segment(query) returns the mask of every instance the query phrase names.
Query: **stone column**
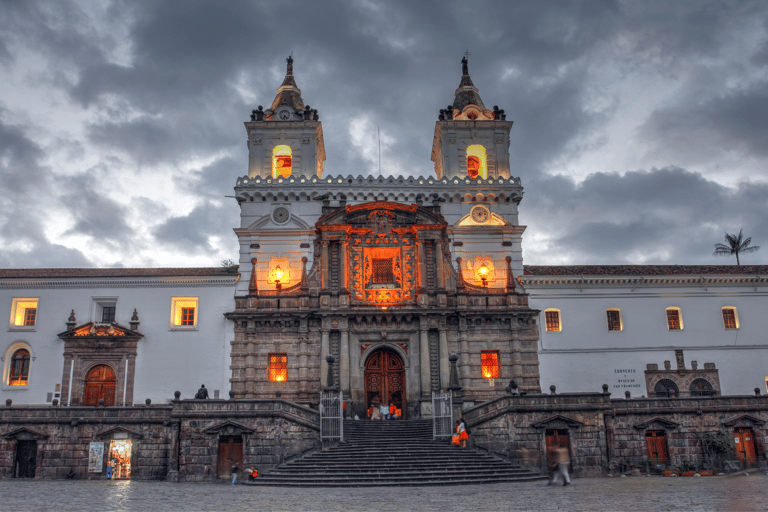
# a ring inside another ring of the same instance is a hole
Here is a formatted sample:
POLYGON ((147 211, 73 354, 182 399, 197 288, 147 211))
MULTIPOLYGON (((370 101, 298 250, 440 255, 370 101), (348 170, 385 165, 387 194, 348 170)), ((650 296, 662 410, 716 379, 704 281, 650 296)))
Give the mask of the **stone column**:
POLYGON ((246 355, 245 360, 246 364, 245 373, 245 381, 244 398, 255 398, 256 382, 256 367, 257 361, 255 340, 253 336, 248 336, 246 340, 246 355))
POLYGON ((60 402, 62 406, 69 405, 69 398, 71 394, 70 383, 72 379, 71 375, 73 363, 73 358, 72 354, 64 354, 64 363, 62 379, 60 402))
POLYGON ((442 329, 439 332, 439 358, 440 380, 440 388, 444 389, 447 387, 449 380, 450 367, 448 347, 446 330, 442 329))
POLYGON ((342 330, 340 333, 340 360, 339 377, 341 390, 346 398, 344 399, 349 401, 350 393, 350 364, 349 341, 349 330, 342 330))
POLYGON ((321 290, 328 290, 330 282, 329 275, 329 252, 328 241, 322 241, 322 246, 321 257, 322 261, 321 284, 321 290))
POLYGON ((465 390, 469 388, 470 380, 469 351, 468 334, 466 330, 459 330, 460 350, 460 375, 462 382, 462 386, 465 390))
POLYGON ((421 397, 429 397, 431 390, 431 380, 430 363, 429 350, 428 331, 425 329, 420 329, 420 369, 421 391, 421 397))
POLYGON ((348 290, 347 282, 346 277, 347 277, 346 266, 346 258, 347 242, 343 241, 339 243, 339 286, 340 290, 348 290))
POLYGON ((327 387, 328 383, 327 378, 327 374, 328 364, 326 360, 327 354, 328 356, 330 352, 329 335, 329 331, 323 330, 321 333, 321 342, 320 365, 320 370, 321 388, 327 387))
POLYGON ((427 279, 426 273, 425 254, 425 242, 422 240, 416 240, 419 262, 418 260, 419 270, 419 285, 421 289, 426 289, 427 279))
POLYGON ((308 384, 308 356, 307 352, 308 350, 307 337, 306 333, 300 333, 299 338, 299 389, 302 394, 307 392, 308 384))
POLYGON ((436 240, 435 243, 436 273, 436 288, 441 289, 445 289, 444 278, 444 258, 442 252, 442 243, 440 240, 436 240))
POLYGON ((522 367, 521 344, 520 340, 518 337, 519 333, 515 332, 513 334, 514 338, 511 345, 512 350, 511 357, 512 361, 511 374, 511 378, 515 379, 518 382, 522 383, 523 371, 522 367))

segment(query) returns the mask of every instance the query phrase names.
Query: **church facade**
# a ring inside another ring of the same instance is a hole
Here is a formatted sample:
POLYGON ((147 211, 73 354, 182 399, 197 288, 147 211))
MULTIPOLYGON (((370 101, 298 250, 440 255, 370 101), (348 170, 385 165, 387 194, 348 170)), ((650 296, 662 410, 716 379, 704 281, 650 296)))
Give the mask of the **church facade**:
MULTIPOLYGON (((768 266, 657 266, 549 267, 524 265, 518 210, 524 193, 521 181, 510 173, 509 140, 512 126, 503 109, 485 106, 463 60, 461 80, 452 104, 438 112, 432 148, 434 176, 334 176, 324 173, 325 149, 319 111, 305 104, 289 57, 286 76, 269 108, 255 108, 245 126, 249 149, 248 174, 237 179, 234 192, 240 211, 238 266, 230 268, 178 269, 0 269, 0 305, 6 304, 9 323, 1 344, 3 369, 0 410, 0 477, 23 476, 33 462, 40 476, 100 476, 90 465, 87 447, 100 444, 136 477, 210 481, 227 470, 222 454, 240 453, 240 460, 265 468, 317 446, 319 392, 332 386, 343 392, 347 416, 364 418, 371 405, 393 404, 405 419, 432 418, 432 393, 450 390, 476 433, 477 442, 501 452, 549 449, 549 434, 566 436, 583 474, 600 474, 622 453, 627 457, 643 457, 645 431, 673 431, 694 414, 719 400, 733 417, 733 428, 752 429, 754 439, 768 442, 762 426, 768 412, 763 396, 768 382, 765 309, 768 266), (632 400, 636 410, 616 423, 640 440, 630 448, 614 446, 612 420, 625 400, 632 400), (674 405, 674 419, 664 420, 658 413, 674 399, 691 401, 674 405), (211 401, 190 400, 203 382, 211 401), (514 380, 520 395, 509 396, 509 380, 514 380), (459 379, 451 387, 452 359, 459 379)), ((682 454, 695 445, 692 430, 676 439, 682 454)))

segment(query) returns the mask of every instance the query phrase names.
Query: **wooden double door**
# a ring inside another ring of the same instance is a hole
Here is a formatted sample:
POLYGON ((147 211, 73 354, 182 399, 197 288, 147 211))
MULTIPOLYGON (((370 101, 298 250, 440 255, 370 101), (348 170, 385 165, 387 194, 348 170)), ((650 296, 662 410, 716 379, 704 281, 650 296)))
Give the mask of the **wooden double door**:
POLYGON ((86 377, 85 394, 84 404, 87 406, 98 406, 100 398, 105 400, 105 406, 115 406, 115 400, 116 377, 114 371, 107 365, 97 365, 89 371, 86 377))
POLYGON ((36 470, 37 446, 37 442, 34 440, 17 440, 16 453, 13 476, 17 478, 34 478, 36 470))
POLYGON ((401 409, 405 415, 406 396, 405 379, 405 366, 401 357, 393 351, 383 349, 375 352, 368 357, 365 366, 365 383, 366 407, 394 404, 396 408, 401 409))
POLYGON ((648 453, 648 458, 651 464, 669 464, 669 459, 666 435, 665 431, 646 431, 646 437, 648 453))
POLYGON ((754 433, 751 428, 742 427, 734 429, 734 439, 736 451, 742 468, 746 469, 757 466, 757 454, 754 436, 754 433))
POLYGON ((219 439, 219 445, 217 471, 217 478, 231 478, 231 470, 234 465, 238 465, 240 478, 243 474, 243 440, 242 436, 221 436, 219 439))
MULTIPOLYGON (((557 459, 557 455, 556 450, 565 448, 570 453, 569 433, 567 429, 547 429, 545 433, 546 454, 547 460, 547 468, 550 469, 555 466, 557 459)), ((569 473, 571 470, 571 466, 569 466, 569 473)))

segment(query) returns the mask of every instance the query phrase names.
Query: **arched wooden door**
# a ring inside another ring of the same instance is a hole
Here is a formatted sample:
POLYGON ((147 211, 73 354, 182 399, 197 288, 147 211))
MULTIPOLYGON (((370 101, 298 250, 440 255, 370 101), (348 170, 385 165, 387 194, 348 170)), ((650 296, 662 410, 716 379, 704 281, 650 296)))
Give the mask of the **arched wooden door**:
POLYGON ((392 351, 382 349, 371 354, 366 361, 365 370, 366 409, 372 405, 393 404, 405 413, 405 366, 401 357, 392 351))
POLYGON ((114 371, 107 365, 97 365, 88 372, 86 379, 85 392, 85 398, 84 402, 86 406, 98 406, 100 398, 105 400, 105 406, 115 406, 115 397, 116 377, 114 371))

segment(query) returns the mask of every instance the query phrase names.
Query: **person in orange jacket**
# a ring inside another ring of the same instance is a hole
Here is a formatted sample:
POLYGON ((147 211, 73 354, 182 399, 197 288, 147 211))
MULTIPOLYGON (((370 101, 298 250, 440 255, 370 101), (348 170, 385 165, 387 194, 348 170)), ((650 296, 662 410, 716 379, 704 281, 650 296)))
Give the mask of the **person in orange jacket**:
POLYGON ((395 406, 392 402, 389 407, 389 419, 395 419, 395 416, 396 408, 395 406))

